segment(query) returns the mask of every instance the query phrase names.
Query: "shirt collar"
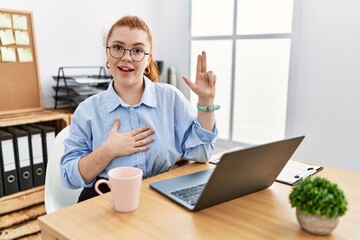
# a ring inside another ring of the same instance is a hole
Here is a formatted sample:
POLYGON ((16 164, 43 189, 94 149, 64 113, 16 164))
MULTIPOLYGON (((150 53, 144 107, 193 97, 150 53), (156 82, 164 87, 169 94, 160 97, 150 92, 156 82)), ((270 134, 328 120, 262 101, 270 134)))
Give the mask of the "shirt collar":
MULTIPOLYGON (((105 93, 105 97, 106 101, 105 102, 107 109, 108 113, 112 112, 113 111, 119 106, 129 107, 129 105, 124 102, 116 93, 113 86, 114 82, 114 80, 112 80, 109 85, 108 88, 105 93)), ((144 104, 150 107, 154 107, 154 109, 157 105, 156 101, 155 84, 149 79, 145 76, 144 77, 145 89, 140 103, 135 106, 138 106, 144 104)))

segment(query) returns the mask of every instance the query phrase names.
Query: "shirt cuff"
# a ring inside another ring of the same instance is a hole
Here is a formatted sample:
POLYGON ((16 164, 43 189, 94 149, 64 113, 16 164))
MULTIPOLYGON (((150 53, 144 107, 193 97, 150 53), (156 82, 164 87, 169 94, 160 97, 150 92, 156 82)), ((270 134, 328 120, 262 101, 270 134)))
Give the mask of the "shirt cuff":
POLYGON ((215 144, 218 134, 218 130, 216 124, 217 123, 215 123, 213 132, 203 128, 202 127, 199 121, 196 119, 192 128, 191 135, 196 136, 198 137, 194 138, 193 136, 192 141, 187 142, 186 147, 188 148, 192 148, 198 146, 202 144, 210 144, 208 143, 215 144))
POLYGON ((88 183, 85 182, 80 173, 79 168, 79 163, 80 159, 84 156, 80 156, 71 162, 72 166, 72 170, 67 172, 71 172, 71 176, 68 175, 67 177, 68 179, 68 183, 75 183, 73 184, 77 186, 73 186, 75 187, 90 187, 94 185, 95 179, 88 183))

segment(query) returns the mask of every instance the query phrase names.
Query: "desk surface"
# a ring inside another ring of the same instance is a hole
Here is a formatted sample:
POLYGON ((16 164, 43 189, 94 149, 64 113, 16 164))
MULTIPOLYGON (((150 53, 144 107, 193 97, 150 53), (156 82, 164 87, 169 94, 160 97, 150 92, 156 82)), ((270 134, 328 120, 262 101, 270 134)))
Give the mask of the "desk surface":
MULTIPOLYGON (((317 237, 301 230, 295 216, 295 209, 290 206, 288 196, 292 188, 287 185, 275 182, 270 188, 218 205, 194 213, 190 212, 149 188, 149 183, 175 176, 210 168, 213 164, 198 164, 194 163, 178 168, 143 181, 139 208, 135 212, 125 213, 119 213, 114 211, 110 203, 103 197, 99 196, 48 215, 43 216, 37 219, 42 231, 43 239, 175 239, 313 239, 317 237)), ((336 183, 343 189, 348 201, 348 211, 340 220, 339 224, 333 233, 320 239, 360 239, 360 233, 359 229, 360 223, 360 173, 353 172, 326 167, 316 175, 326 177, 336 183)))

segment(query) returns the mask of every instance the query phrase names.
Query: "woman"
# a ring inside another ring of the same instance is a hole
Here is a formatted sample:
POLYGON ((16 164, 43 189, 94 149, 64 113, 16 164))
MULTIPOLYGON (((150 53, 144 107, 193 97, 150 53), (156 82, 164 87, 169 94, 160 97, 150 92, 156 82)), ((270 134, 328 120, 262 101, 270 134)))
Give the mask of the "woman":
POLYGON ((61 160, 61 172, 63 185, 72 189, 84 187, 78 201, 81 201, 97 195, 93 188, 95 181, 100 178, 107 178, 107 172, 114 167, 125 166, 134 166, 143 170, 144 178, 150 177, 165 171, 172 167, 178 159, 183 158, 206 162, 211 156, 217 135, 214 112, 220 106, 214 105, 216 75, 206 69, 206 52, 198 56, 196 79, 195 84, 187 77, 183 77, 184 81, 198 96, 198 114, 178 89, 170 85, 158 83, 158 71, 152 55, 152 36, 146 23, 136 16, 125 16, 117 21, 111 28, 105 41, 106 47, 107 66, 114 77, 107 90, 88 98, 78 106, 73 116, 68 138, 64 141, 65 152, 61 160))

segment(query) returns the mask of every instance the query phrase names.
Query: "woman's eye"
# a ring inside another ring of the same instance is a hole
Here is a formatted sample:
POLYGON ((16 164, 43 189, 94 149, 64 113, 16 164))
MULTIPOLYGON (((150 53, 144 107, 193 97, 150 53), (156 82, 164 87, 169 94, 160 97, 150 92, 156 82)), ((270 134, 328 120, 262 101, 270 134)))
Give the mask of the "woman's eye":
POLYGON ((139 48, 136 48, 131 51, 135 54, 139 54, 143 53, 143 50, 139 48))
POLYGON ((113 49, 117 51, 123 51, 124 49, 122 46, 118 45, 113 45, 113 49))

